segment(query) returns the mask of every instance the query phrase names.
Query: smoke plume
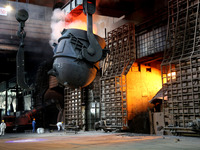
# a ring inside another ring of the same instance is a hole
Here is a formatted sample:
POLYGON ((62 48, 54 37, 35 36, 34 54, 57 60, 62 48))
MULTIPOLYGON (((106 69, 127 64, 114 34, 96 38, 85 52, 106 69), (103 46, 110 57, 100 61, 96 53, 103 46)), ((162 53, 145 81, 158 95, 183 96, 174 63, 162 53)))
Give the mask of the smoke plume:
POLYGON ((52 28, 51 38, 49 42, 52 47, 53 43, 58 43, 58 39, 61 37, 61 33, 65 27, 65 16, 64 12, 61 11, 61 9, 55 9, 53 12, 51 19, 51 30, 52 28))
MULTIPOLYGON (((83 13, 82 13, 78 16, 74 16, 70 14, 66 14, 60 9, 55 9, 51 18, 51 30, 52 28, 51 38, 49 42, 52 47, 53 43, 58 43, 58 39, 61 37, 61 33, 63 30, 64 29, 76 29, 87 30, 87 19, 85 14, 83 13)), ((97 33, 97 30, 96 25, 93 24, 93 33, 97 33)))

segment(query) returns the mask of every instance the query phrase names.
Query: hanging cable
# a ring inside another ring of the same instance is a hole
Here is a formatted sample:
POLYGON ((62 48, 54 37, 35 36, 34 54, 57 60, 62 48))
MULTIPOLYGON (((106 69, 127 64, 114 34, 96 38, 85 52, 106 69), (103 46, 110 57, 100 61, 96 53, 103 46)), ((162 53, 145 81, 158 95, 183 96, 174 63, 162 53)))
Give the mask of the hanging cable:
POLYGON ((26 0, 26 6, 27 10, 26 8, 27 12, 29 12, 29 0, 26 0))

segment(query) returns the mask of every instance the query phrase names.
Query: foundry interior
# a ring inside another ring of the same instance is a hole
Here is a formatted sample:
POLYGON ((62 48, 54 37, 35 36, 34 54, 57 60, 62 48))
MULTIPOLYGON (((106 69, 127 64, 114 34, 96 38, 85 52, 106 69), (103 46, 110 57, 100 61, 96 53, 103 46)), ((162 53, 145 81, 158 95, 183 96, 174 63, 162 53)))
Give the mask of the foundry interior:
POLYGON ((0 119, 5 121, 7 127, 5 132, 21 132, 31 129, 33 117, 37 120, 37 128, 54 129, 57 122, 64 122, 66 129, 76 129, 86 131, 102 129, 106 132, 118 130, 137 133, 166 134, 199 135, 200 131, 200 7, 200 0, 41 0, 0 0, 0 119))

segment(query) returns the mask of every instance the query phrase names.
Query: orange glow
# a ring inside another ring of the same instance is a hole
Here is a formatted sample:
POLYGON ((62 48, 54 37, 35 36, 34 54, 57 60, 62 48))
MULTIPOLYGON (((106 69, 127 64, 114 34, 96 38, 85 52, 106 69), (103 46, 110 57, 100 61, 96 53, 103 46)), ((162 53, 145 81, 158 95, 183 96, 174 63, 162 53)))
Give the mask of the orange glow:
POLYGON ((140 67, 140 71, 139 71, 137 63, 134 63, 130 71, 128 72, 127 77, 127 100, 128 116, 128 120, 132 120, 135 116, 144 112, 147 112, 148 108, 154 107, 153 106, 153 105, 149 103, 149 102, 162 87, 162 82, 161 75, 160 66, 159 62, 152 62, 151 65, 151 72, 146 71, 147 66, 141 64, 140 67))
MULTIPOLYGON (((69 14, 65 17, 65 28, 68 29, 79 29, 87 31, 87 18, 85 14, 83 13, 81 14, 80 15, 75 17, 69 14)), ((93 23, 93 33, 96 34, 97 32, 97 28, 93 23)))
POLYGON ((163 75, 163 84, 167 83, 167 79, 166 76, 168 75, 164 74, 163 75))
POLYGON ((169 78, 176 79, 176 72, 171 72, 173 73, 168 73, 167 75, 169 78))

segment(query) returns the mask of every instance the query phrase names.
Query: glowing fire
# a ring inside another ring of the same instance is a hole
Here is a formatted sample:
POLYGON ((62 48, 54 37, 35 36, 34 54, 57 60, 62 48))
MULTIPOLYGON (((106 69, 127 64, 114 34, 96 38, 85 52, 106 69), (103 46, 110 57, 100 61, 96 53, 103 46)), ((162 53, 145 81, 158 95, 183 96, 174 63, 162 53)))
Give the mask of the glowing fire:
MULTIPOLYGON (((55 9, 52 16, 51 21, 51 27, 52 31, 51 36, 50 42, 49 40, 50 45, 53 45, 53 43, 57 43, 59 38, 62 36, 61 33, 63 30, 64 29, 69 29, 71 28, 76 29, 87 30, 87 18, 85 14, 83 13, 78 16, 73 17, 75 16, 69 14, 67 15, 60 9, 55 9)), ((97 32, 97 28, 93 23, 93 33, 96 34, 97 32)))
MULTIPOLYGON (((78 16, 74 17, 72 15, 68 14, 65 18, 65 28, 68 29, 73 29, 71 28, 75 29, 79 29, 87 31, 87 19, 85 14, 83 13, 78 16)), ((97 33, 97 29, 95 25, 93 23, 93 33, 95 34, 97 33)))

